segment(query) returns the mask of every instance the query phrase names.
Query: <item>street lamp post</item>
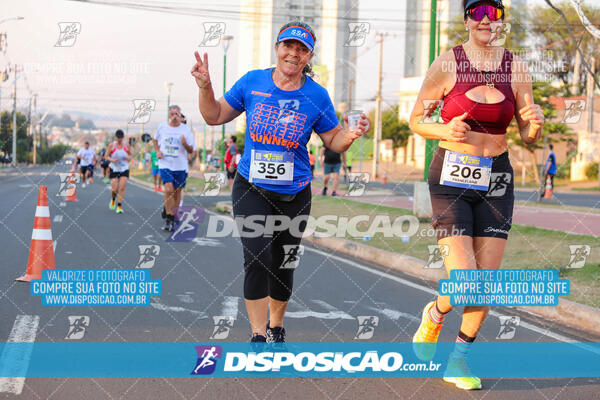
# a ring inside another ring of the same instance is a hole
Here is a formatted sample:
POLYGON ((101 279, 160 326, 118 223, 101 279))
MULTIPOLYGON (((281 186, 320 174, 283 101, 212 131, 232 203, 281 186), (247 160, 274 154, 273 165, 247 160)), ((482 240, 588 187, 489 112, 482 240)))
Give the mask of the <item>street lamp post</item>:
POLYGON ((16 102, 17 92, 17 65, 15 64, 13 65, 14 71, 14 75, 13 98, 13 113, 12 118, 13 116, 12 139, 12 166, 15 167, 17 166, 17 134, 16 130, 17 118, 16 102))
POLYGON ((169 119, 169 112, 170 102, 171 90, 174 85, 174 83, 170 82, 165 82, 165 89, 166 87, 168 97, 167 98, 167 123, 169 119))
MULTIPOLYGON (((15 74, 14 89, 13 112, 13 127, 12 150, 12 158, 13 156, 12 165, 16 168, 16 73, 17 73, 15 64, 15 74)), ((0 20, 0 24, 8 21, 15 20, 22 20, 25 18, 21 16, 11 17, 0 20)))
MULTIPOLYGON (((224 56, 223 83, 223 95, 225 94, 226 88, 226 72, 227 52, 231 42, 233 39, 233 35, 222 35, 220 41, 221 39, 221 44, 224 52, 224 56)), ((222 126, 222 136, 221 134, 223 148, 222 146, 220 165, 221 165, 221 171, 225 170, 224 166, 225 148, 225 123, 222 126)))

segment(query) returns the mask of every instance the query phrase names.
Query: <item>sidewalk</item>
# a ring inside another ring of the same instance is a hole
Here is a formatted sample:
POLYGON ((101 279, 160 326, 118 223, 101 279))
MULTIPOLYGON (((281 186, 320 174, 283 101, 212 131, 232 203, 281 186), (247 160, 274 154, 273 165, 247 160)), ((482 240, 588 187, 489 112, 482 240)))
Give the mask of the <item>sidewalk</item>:
MULTIPOLYGON (((567 233, 585 235, 600 236, 600 214, 582 212, 578 211, 571 211, 566 208, 560 209, 515 205, 513 216, 513 224, 530 226, 561 231, 567 233)), ((345 191, 338 191, 338 195, 345 199, 383 206, 413 210, 413 201, 412 197, 390 194, 386 195, 384 194, 357 196, 345 196, 345 191)), ((321 190, 318 188, 312 188, 313 196, 321 195, 321 190)))

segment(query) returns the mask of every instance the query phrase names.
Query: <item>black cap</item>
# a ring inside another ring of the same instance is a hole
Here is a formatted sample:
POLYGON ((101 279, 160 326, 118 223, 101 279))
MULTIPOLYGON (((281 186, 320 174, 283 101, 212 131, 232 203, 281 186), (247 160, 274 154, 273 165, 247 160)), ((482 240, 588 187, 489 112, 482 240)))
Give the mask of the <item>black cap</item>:
POLYGON ((467 0, 464 11, 466 12, 468 10, 478 3, 484 2, 486 1, 493 4, 495 6, 499 8, 504 8, 501 0, 467 0))
POLYGON ((115 132, 115 136, 118 138, 123 138, 124 136, 124 132, 120 129, 119 129, 115 132))

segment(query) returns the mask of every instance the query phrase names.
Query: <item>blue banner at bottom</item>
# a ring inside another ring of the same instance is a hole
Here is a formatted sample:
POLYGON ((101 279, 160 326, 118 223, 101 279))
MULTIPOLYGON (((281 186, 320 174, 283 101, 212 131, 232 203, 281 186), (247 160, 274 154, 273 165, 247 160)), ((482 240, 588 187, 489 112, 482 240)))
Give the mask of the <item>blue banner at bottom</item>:
MULTIPOLYGON (((59 343, 0 343, 0 377, 188 377, 192 376, 231 377, 426 377, 456 376, 464 371, 460 368, 452 371, 454 343, 423 344, 416 347, 411 343, 322 343, 302 342, 279 344, 257 344, 224 342, 214 343, 82 343, 63 342, 59 343)), ((556 343, 490 342, 473 344, 467 362, 472 375, 480 377, 600 377, 600 343, 556 343)))

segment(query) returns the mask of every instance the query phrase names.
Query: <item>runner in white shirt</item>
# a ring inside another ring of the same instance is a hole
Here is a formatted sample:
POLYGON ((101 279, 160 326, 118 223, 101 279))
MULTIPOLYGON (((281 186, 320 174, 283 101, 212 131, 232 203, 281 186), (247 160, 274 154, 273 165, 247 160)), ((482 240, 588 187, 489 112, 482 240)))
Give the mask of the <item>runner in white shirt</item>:
POLYGON ((77 157, 80 161, 80 171, 81 175, 82 187, 85 187, 87 182, 92 183, 91 173, 94 166, 95 154, 94 150, 89 146, 89 142, 86 141, 83 148, 80 149, 77 154, 77 157))
POLYGON ((105 159, 109 161, 111 190, 111 200, 108 207, 114 211, 115 207, 116 202, 116 213, 123 213, 122 203, 124 198, 127 183, 129 176, 129 161, 131 158, 130 150, 124 142, 124 132, 120 129, 116 131, 115 136, 116 140, 107 146, 105 159))
POLYGON ((173 105, 169 107, 169 120, 168 124, 162 123, 158 126, 153 142, 157 156, 159 160, 159 172, 164 185, 164 206, 166 213, 166 224, 163 229, 169 231, 173 231, 174 219, 174 209, 180 203, 182 191, 186 184, 188 165, 188 160, 187 155, 192 154, 195 150, 195 143, 193 135, 188 126, 181 123, 181 112, 179 106, 173 105))

